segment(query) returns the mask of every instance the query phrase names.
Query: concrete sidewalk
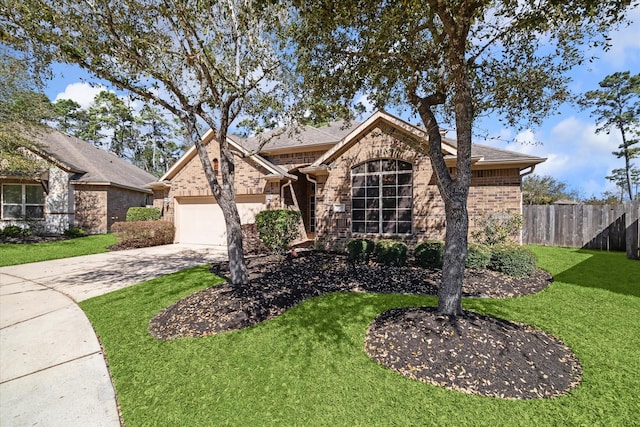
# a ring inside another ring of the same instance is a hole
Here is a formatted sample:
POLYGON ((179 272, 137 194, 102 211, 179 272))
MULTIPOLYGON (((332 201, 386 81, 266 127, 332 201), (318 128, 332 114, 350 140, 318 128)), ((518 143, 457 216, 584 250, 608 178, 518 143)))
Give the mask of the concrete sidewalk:
POLYGON ((226 259, 226 249, 217 247, 176 245, 167 245, 0 268, 0 423, 1 427, 38 425, 55 426, 120 426, 113 385, 97 338, 88 320, 76 303, 83 300, 115 290, 155 277, 216 260, 226 259))

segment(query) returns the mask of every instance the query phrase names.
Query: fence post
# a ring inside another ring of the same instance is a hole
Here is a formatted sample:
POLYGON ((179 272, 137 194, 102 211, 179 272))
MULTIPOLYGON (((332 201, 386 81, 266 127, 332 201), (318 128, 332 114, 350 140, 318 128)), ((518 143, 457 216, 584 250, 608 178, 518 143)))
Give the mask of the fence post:
POLYGON ((626 251, 627 257, 631 259, 640 259, 640 229, 639 225, 640 217, 640 201, 633 201, 625 204, 625 229, 626 251))

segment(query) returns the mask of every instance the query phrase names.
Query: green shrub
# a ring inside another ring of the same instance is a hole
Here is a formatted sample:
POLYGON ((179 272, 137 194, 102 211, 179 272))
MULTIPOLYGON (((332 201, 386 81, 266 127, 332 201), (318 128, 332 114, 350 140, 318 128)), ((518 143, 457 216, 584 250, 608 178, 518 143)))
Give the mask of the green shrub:
POLYGON ((374 252, 376 246, 374 241, 369 239, 352 239, 347 245, 348 259, 352 262, 360 262, 365 263, 369 262, 371 256, 374 252))
POLYGON ((402 242, 393 240, 381 240, 375 245, 374 256, 377 263, 388 266, 397 266, 399 267, 405 265, 407 257, 408 248, 406 244, 402 242))
POLYGON ((173 243, 174 235, 174 227, 173 223, 166 221, 132 221, 128 222, 119 222, 114 224, 111 229, 118 239, 118 244, 116 245, 118 249, 137 248, 155 246, 169 244, 173 243))
POLYGON ((442 268, 445 243, 446 242, 434 240, 429 240, 416 245, 414 252, 414 256, 418 265, 424 268, 442 268))
POLYGON ((69 229, 65 230, 63 234, 67 237, 70 238, 74 238, 85 237, 89 234, 84 229, 77 227, 70 227, 69 229))
POLYGON ((127 210, 126 216, 126 221, 155 221, 159 220, 161 216, 161 211, 157 208, 149 207, 132 207, 127 210))
POLYGON ((472 238, 479 243, 490 245, 505 244, 511 241, 515 241, 523 225, 523 219, 522 215, 508 212, 495 212, 482 217, 476 221, 478 230, 471 233, 472 238))
POLYGON ((488 267, 493 270, 517 277, 523 277, 531 275, 536 271, 537 265, 537 261, 535 255, 530 251, 524 247, 511 244, 504 244, 500 245, 495 245, 491 247, 491 260, 488 267))
POLYGON ((15 225, 11 225, 4 227, 0 232, 0 234, 4 236, 13 238, 18 237, 25 235, 31 234, 27 231, 29 230, 24 230, 20 227, 15 225))
POLYGON ((278 253, 283 253, 287 251, 291 243, 300 236, 299 227, 301 216, 300 211, 290 210, 267 210, 259 212, 256 216, 256 225, 258 232, 260 238, 267 248, 273 252, 278 253))
POLYGON ((491 250, 488 246, 476 243, 470 243, 468 247, 467 253, 467 257, 465 267, 471 269, 485 269, 488 265, 491 260, 491 250))

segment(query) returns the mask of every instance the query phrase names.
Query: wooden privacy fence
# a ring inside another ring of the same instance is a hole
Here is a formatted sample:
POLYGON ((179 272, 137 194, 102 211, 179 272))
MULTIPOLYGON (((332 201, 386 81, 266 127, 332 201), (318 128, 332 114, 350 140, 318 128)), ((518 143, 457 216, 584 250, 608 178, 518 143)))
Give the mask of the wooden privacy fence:
POLYGON ((618 251, 626 251, 629 258, 639 259, 640 255, 639 249, 640 231, 639 223, 640 211, 640 200, 615 206, 575 205, 528 205, 523 207, 524 224, 523 229, 523 242, 527 244, 572 247, 618 251))

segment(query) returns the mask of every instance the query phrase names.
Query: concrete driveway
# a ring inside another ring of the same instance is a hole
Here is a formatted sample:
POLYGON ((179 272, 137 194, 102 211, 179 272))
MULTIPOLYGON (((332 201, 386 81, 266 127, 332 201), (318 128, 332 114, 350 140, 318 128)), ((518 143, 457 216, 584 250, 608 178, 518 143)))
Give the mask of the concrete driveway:
POLYGON ((0 426, 120 426, 113 386, 98 340, 88 320, 76 303, 80 301, 162 275, 216 260, 226 259, 226 249, 217 247, 191 246, 178 244, 93 255, 0 268, 0 426))

